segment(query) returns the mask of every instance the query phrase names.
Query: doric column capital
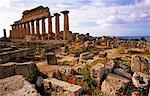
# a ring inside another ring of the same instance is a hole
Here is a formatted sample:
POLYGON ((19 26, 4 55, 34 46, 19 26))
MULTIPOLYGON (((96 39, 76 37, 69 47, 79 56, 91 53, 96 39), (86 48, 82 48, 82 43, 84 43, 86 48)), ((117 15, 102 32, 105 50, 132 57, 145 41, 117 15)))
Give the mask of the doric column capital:
POLYGON ((56 16, 60 16, 60 14, 59 13, 55 13, 52 15, 56 16))
POLYGON ((64 10, 64 11, 59 12, 63 14, 68 14, 70 12, 68 10, 64 10))

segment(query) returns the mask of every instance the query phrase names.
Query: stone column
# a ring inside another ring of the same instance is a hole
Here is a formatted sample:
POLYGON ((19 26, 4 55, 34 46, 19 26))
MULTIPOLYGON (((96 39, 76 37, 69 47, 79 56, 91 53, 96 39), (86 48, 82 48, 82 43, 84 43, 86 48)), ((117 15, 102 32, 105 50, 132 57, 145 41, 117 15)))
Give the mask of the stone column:
POLYGON ((18 39, 19 35, 19 25, 17 23, 16 28, 16 32, 15 39, 18 39))
POLYGON ((6 33, 6 29, 3 29, 4 38, 7 38, 6 33))
POLYGON ((16 25, 14 23, 12 26, 12 31, 10 35, 10 36, 13 40, 14 38, 15 35, 14 35, 16 32, 16 25))
POLYGON ((39 27, 39 19, 37 19, 36 22, 36 29, 37 39, 40 39, 41 37, 39 27))
POLYGON ((21 27, 20 23, 19 25, 18 23, 18 39, 20 39, 21 27))
POLYGON ((26 36, 28 31, 27 30, 27 24, 25 23, 23 23, 24 27, 23 36, 24 39, 25 37, 26 36))
POLYGON ((64 29, 63 36, 64 40, 68 40, 69 38, 69 19, 68 15, 69 11, 67 10, 63 11, 60 13, 64 14, 64 29))
POLYGON ((54 13, 55 19, 55 39, 58 40, 59 40, 59 31, 60 33, 59 24, 59 18, 60 14, 58 13, 54 13))
POLYGON ((53 35, 52 28, 52 18, 55 16, 49 16, 48 19, 48 40, 52 39, 52 33, 53 35))
POLYGON ((34 21, 31 21, 31 25, 32 35, 35 35, 34 25, 34 21))
POLYGON ((45 17, 43 17, 42 20, 42 40, 44 40, 44 37, 46 33, 45 24, 45 17))
POLYGON ((23 33, 22 35, 23 29, 23 27, 21 23, 20 25, 20 29, 19 38, 22 39, 23 39, 23 33))
POLYGON ((30 35, 30 22, 27 22, 27 35, 30 35))

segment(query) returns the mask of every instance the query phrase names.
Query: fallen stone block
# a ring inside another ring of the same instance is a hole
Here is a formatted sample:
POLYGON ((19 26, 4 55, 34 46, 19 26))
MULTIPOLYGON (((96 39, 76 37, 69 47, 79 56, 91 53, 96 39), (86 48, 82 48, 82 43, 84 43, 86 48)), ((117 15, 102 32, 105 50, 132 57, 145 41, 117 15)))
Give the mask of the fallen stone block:
POLYGON ((133 55, 131 59, 131 71, 134 72, 140 72, 144 73, 149 74, 149 67, 150 63, 149 62, 145 57, 141 56, 133 55))
POLYGON ((105 73, 106 77, 108 74, 112 72, 112 71, 116 65, 115 61, 113 60, 109 60, 105 65, 105 70, 106 68, 105 73))
POLYGON ((119 91, 120 89, 125 87, 127 83, 128 84, 130 81, 130 80, 126 78, 113 74, 109 74, 106 79, 102 82, 101 89, 101 91, 105 93, 106 94, 110 95, 111 96, 117 96, 118 93, 119 95, 119 91))
POLYGON ((142 88, 148 86, 150 78, 150 75, 147 75, 143 73, 139 72, 134 72, 133 76, 132 77, 132 81, 135 86, 135 87, 140 88, 142 88))
POLYGON ((93 59, 94 56, 92 56, 94 55, 89 52, 85 52, 80 54, 80 57, 79 61, 84 60, 93 59))
POLYGON ((80 95, 82 91, 83 90, 81 86, 76 85, 65 82, 54 78, 49 78, 51 79, 44 79, 44 86, 45 92, 51 96, 80 96, 80 95))
POLYGON ((97 86, 101 86, 100 85, 102 81, 102 79, 105 73, 105 68, 104 64, 101 64, 99 63, 97 64, 91 68, 91 79, 96 82, 97 86))
POLYGON ((57 64, 57 59, 55 55, 55 53, 50 52, 48 53, 47 54, 47 61, 49 65, 53 65, 57 64))
POLYGON ((116 68, 113 70, 113 74, 114 73, 121 76, 125 77, 129 79, 131 79, 132 75, 131 77, 131 73, 127 72, 127 70, 120 68, 116 68))
POLYGON ((0 79, 0 96, 40 96, 37 92, 35 88, 27 81, 26 82, 25 78, 20 75, 14 75, 16 76, 9 77, 2 79, 0 79))

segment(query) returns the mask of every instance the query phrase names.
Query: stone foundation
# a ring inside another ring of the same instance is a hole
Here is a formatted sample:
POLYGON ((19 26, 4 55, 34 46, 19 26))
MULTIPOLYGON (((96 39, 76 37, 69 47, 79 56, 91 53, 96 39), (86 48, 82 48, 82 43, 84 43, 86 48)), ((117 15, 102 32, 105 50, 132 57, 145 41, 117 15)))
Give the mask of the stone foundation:
POLYGON ((1 62, 0 63, 4 63, 8 62, 17 58, 20 58, 26 56, 30 51, 30 49, 28 48, 23 48, 25 49, 20 49, 6 52, 4 52, 0 54, 1 62))

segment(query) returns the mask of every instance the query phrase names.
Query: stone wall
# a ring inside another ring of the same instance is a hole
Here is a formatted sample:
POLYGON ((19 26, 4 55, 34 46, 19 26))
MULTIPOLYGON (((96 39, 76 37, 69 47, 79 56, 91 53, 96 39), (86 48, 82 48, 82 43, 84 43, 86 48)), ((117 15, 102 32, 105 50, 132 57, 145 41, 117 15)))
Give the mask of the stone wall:
POLYGON ((36 69, 34 68, 36 68, 36 64, 33 62, 28 62, 22 63, 10 62, 12 63, 1 64, 0 67, 0 79, 16 75, 22 75, 27 79, 31 80, 34 73, 35 73, 36 69))
POLYGON ((0 56, 0 60, 1 58, 0 64, 3 63, 5 63, 15 59, 18 58, 26 56, 30 51, 30 49, 28 48, 23 48, 25 49, 20 49, 6 52, 1 53, 0 56))

